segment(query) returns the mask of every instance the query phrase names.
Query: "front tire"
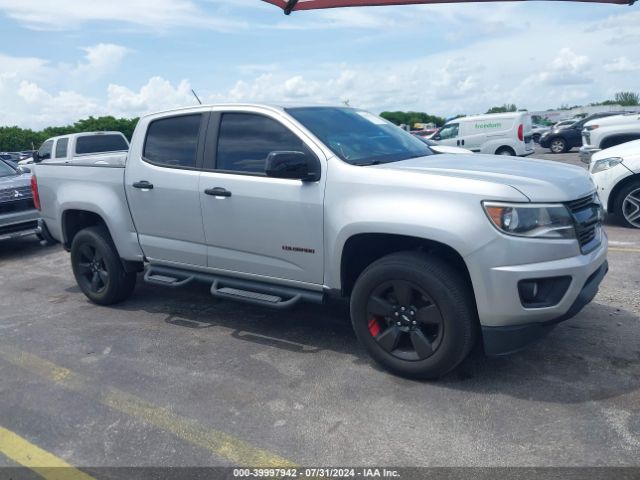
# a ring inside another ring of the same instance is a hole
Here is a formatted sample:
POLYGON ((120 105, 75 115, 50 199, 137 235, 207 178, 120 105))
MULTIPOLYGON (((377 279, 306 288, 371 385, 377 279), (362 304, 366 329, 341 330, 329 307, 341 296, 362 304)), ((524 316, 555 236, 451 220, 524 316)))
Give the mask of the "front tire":
POLYGON ((550 145, 549 147, 552 153, 557 154, 566 153, 567 151, 567 145, 566 141, 562 138, 555 138, 551 140, 550 145))
POLYGON ((515 152, 512 148, 504 146, 506 147, 501 147, 496 151, 496 155, 512 156, 516 156, 515 152))
POLYGON ((126 272, 107 229, 103 226, 87 227, 77 233, 73 240, 71 248, 71 260, 73 272, 79 287, 88 298, 93 302, 100 305, 110 305, 121 302, 129 297, 135 288, 136 278, 136 272, 126 272))
POLYGON ((640 228, 640 180, 631 183, 623 188, 616 197, 614 207, 615 213, 623 226, 634 228, 640 228))
POLYGON ((477 315, 471 289, 458 272, 436 257, 416 252, 402 252, 386 256, 367 267, 357 280, 351 296, 351 316, 353 327, 358 338, 373 359, 384 368, 403 377, 427 379, 440 377, 455 368, 468 354, 475 342, 478 326, 477 315))

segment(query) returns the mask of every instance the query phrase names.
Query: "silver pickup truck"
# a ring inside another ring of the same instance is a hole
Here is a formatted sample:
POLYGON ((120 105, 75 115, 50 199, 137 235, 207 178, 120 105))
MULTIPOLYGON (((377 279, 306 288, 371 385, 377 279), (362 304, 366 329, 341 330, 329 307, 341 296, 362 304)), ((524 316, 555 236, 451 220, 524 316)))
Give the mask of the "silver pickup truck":
POLYGON ((488 355, 516 351, 580 311, 594 297, 607 269, 607 238, 601 227, 602 211, 594 186, 584 169, 553 162, 477 154, 434 155, 426 144, 386 121, 363 110, 338 107, 307 107, 285 108, 260 105, 222 105, 173 110, 140 118, 126 160, 97 165, 48 162, 36 165, 34 186, 46 227, 71 253, 71 262, 78 285, 90 300, 103 306, 120 302, 132 294, 139 271, 147 282, 169 288, 205 281, 213 296, 283 309, 304 301, 321 303, 332 295, 349 299, 354 332, 373 359, 399 375, 424 378, 440 377, 460 363, 479 339, 488 355))

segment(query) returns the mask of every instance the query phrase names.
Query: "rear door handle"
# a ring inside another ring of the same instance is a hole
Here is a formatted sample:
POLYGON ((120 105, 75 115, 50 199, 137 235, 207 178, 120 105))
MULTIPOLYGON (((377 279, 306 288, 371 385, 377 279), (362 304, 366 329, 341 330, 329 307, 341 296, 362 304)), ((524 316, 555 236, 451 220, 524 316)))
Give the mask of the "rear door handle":
POLYGON ((141 180, 143 181, 136 182, 131 185, 135 188, 142 189, 149 189, 149 190, 154 188, 153 184, 145 180, 141 180))
POLYGON ((214 187, 216 188, 210 188, 205 190, 204 193, 208 195, 219 197, 231 197, 232 193, 224 188, 218 187, 214 187))

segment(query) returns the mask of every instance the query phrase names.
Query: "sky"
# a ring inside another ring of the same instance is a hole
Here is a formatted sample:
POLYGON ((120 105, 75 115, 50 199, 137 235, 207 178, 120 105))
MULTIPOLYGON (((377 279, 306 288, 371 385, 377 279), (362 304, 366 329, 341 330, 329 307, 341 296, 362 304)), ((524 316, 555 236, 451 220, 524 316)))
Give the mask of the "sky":
POLYGON ((372 7, 296 12, 288 17, 272 5, 256 0, 0 0, 0 126, 15 125, 36 129, 68 124, 93 114, 132 117, 159 110, 196 104, 191 89, 206 103, 231 102, 260 102, 294 104, 349 104, 378 113, 384 110, 416 110, 444 116, 480 113, 495 105, 514 103, 520 108, 538 110, 605 100, 622 90, 640 91, 640 6, 603 5, 567 2, 510 2, 372 7))

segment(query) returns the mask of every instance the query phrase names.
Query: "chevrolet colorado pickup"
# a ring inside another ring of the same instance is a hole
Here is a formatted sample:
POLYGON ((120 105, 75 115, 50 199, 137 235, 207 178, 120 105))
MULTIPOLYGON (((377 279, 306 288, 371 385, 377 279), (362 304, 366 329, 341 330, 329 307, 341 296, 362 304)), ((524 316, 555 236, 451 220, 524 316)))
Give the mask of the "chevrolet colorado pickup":
POLYGON ((348 298, 354 331, 371 358, 403 377, 435 378, 451 370, 464 359, 480 338, 488 355, 514 352, 574 315, 594 297, 607 269, 607 238, 601 227, 602 211, 595 188, 584 169, 559 163, 480 154, 433 155, 428 146, 394 125, 363 110, 339 107, 307 107, 285 108, 261 105, 220 105, 189 108, 148 115, 139 121, 125 162, 115 161, 104 165, 50 162, 35 165, 34 194, 49 232, 71 252, 71 264, 79 287, 90 300, 103 306, 123 301, 132 294, 139 271, 152 284, 175 288, 205 281, 214 297, 285 309, 301 301, 322 302, 332 295, 348 298))

